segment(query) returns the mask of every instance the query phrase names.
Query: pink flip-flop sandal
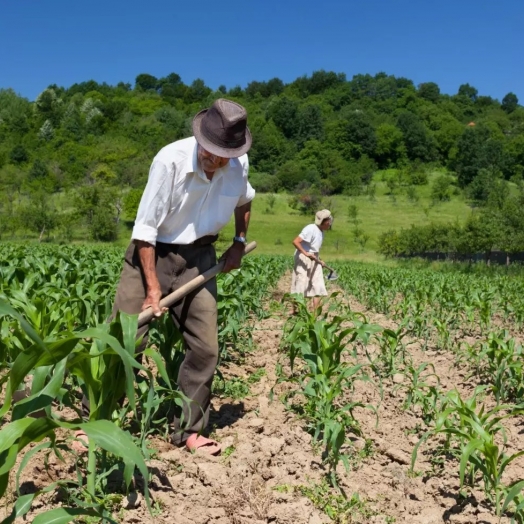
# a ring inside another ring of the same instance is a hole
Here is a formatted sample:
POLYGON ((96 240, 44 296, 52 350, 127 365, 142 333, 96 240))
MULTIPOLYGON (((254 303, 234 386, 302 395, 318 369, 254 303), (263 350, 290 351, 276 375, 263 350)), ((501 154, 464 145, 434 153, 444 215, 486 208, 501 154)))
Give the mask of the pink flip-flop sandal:
POLYGON ((211 439, 209 439, 197 433, 193 433, 186 441, 186 447, 191 451, 200 450, 208 454, 213 455, 218 455, 221 451, 221 447, 219 443, 211 439))

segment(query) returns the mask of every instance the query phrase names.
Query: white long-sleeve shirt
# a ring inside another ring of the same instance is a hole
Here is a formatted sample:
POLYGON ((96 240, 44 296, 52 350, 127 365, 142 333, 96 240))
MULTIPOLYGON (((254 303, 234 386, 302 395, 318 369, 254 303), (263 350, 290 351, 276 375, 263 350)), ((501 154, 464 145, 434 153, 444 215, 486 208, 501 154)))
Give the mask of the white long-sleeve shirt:
POLYGON ((226 166, 216 171, 211 181, 199 167, 197 160, 197 142, 193 136, 170 144, 159 151, 152 163, 147 184, 142 196, 132 234, 132 240, 142 240, 155 246, 157 242, 176 244, 189 244, 206 235, 216 234, 228 223, 236 208, 250 202, 256 193, 248 181, 248 159, 247 154, 229 161, 226 166))

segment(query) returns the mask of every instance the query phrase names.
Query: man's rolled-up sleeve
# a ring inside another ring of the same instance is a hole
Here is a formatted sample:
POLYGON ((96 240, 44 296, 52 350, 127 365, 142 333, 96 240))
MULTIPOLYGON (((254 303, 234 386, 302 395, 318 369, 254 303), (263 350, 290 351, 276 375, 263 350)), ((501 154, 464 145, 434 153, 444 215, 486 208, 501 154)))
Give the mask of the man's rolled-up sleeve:
POLYGON ((158 234, 158 229, 166 217, 170 207, 171 196, 174 173, 162 162, 155 160, 151 166, 148 181, 140 202, 132 234, 132 240, 139 240, 155 245, 158 234))
POLYGON ((248 179, 249 164, 247 156, 246 156, 245 160, 242 165, 243 169, 244 189, 243 193, 240 197, 237 206, 238 207, 242 206, 250 202, 254 199, 255 195, 255 191, 249 182, 248 179))

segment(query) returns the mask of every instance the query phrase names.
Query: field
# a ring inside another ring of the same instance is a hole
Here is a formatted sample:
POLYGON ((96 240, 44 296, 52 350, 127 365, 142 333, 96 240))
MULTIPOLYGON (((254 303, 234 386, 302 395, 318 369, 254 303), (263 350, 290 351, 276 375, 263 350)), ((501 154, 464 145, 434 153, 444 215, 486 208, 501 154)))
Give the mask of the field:
POLYGON ((209 431, 223 446, 222 456, 213 457, 173 447, 168 441, 170 413, 183 401, 174 381, 182 350, 168 321, 158 321, 142 363, 134 359, 136 317, 123 315, 111 324, 106 324, 122 259, 121 248, 30 246, 2 244, 0 248, 0 485, 2 523, 23 522, 93 522, 209 524, 405 523, 410 524, 524 522, 524 436, 522 425, 524 383, 521 340, 524 323, 524 280, 501 271, 468 272, 394 267, 326 258, 335 266, 340 278, 331 284, 323 310, 312 314, 298 297, 289 297, 290 257, 258 255, 246 257, 242 271, 219 277, 219 337, 221 354, 209 431), (87 454, 77 454, 72 447, 74 431, 81 428, 91 437, 87 454), (92 408, 89 421, 82 420, 81 390, 89 397, 92 408), (298 315, 289 315, 294 301, 298 315))

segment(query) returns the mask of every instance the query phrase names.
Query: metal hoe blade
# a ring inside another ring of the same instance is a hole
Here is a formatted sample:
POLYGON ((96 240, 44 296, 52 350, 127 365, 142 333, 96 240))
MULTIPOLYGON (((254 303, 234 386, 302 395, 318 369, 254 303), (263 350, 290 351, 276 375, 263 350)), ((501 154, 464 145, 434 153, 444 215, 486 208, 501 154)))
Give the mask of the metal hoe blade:
POLYGON ((338 279, 338 275, 334 270, 330 270, 329 275, 328 273, 327 280, 329 281, 333 281, 338 279))
POLYGON ((326 278, 327 278, 328 281, 333 281, 338 279, 338 275, 333 268, 330 267, 326 265, 323 266, 330 271, 329 272, 329 273, 326 278))

